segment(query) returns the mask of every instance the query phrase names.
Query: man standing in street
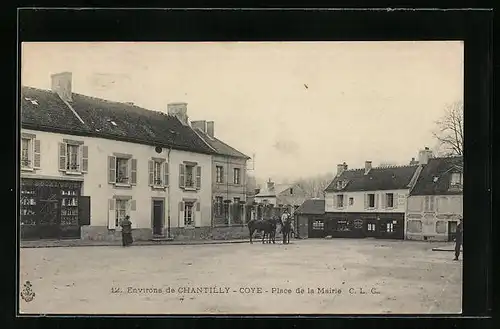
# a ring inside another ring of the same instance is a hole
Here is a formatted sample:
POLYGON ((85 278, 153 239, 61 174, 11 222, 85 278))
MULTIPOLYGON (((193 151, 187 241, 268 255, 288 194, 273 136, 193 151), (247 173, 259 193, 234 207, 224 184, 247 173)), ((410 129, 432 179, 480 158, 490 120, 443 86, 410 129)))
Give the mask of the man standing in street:
POLYGON ((457 226, 456 236, 455 243, 456 241, 455 248, 455 256, 454 260, 457 261, 458 261, 460 253, 461 247, 463 244, 463 220, 460 216, 459 223, 457 226))

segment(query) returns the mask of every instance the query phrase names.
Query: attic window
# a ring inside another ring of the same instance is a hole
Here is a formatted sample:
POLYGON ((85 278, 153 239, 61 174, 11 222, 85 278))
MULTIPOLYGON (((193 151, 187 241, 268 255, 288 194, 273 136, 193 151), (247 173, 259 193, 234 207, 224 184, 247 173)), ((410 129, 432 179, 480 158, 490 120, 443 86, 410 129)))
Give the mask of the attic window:
POLYGON ((436 183, 438 181, 439 177, 438 176, 434 176, 433 178, 433 182, 436 183))

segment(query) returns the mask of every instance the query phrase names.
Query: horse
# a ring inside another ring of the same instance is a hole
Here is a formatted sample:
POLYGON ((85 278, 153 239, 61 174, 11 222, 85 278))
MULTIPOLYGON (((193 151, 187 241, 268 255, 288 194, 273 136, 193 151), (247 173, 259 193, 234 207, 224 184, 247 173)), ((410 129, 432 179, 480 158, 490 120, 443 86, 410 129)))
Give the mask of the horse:
POLYGON ((287 218, 284 222, 281 220, 280 219, 281 225, 281 230, 283 237, 283 244, 289 244, 290 242, 290 235, 293 228, 292 227, 292 222, 290 218, 287 218))
POLYGON ((277 223, 276 219, 272 219, 256 220, 254 219, 249 221, 247 225, 249 230, 250 239, 250 243, 253 243, 252 237, 255 231, 259 231, 263 232, 262 237, 262 243, 265 243, 265 237, 268 236, 268 243, 275 242, 275 235, 276 231, 277 223))

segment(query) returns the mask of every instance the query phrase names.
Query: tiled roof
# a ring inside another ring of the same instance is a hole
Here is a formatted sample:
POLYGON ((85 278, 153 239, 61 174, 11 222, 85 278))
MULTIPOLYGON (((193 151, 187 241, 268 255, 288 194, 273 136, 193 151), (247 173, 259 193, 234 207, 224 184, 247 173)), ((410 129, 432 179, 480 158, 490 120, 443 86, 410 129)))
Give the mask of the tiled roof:
POLYGON ((365 191, 390 190, 407 189, 410 182, 418 167, 418 165, 413 165, 411 166, 376 167, 375 167, 370 170, 366 176, 365 173, 365 169, 357 169, 344 171, 340 176, 335 178, 325 190, 325 192, 346 191, 344 192, 365 191), (342 181, 347 183, 343 189, 337 189, 337 181, 342 181))
POLYGON ((268 189, 267 186, 266 186, 260 190, 256 197, 273 197, 278 195, 284 191, 295 186, 294 184, 275 184, 273 189, 268 189))
POLYGON ((196 131, 204 141, 212 147, 215 151, 217 153, 221 155, 229 156, 239 158, 250 159, 250 157, 240 152, 234 148, 214 137, 209 136, 201 130, 200 129, 196 129, 196 131))
POLYGON ((307 214, 320 215, 325 213, 325 200, 323 199, 309 199, 304 202, 296 211, 295 209, 295 213, 303 214, 307 214))
POLYGON ((462 194, 462 191, 452 190, 449 189, 450 178, 452 172, 463 172, 463 156, 456 156, 454 157, 432 158, 424 167, 413 189, 410 194, 413 195, 435 195, 458 194, 462 194))
POLYGON ((23 128, 34 129, 81 135, 126 141, 150 145, 155 145, 200 153, 212 154, 214 150, 207 146, 191 127, 183 125, 177 118, 161 112, 153 111, 129 104, 109 101, 73 93, 71 105, 75 111, 81 118, 84 123, 79 120, 57 94, 50 91, 27 87, 22 87, 21 118, 23 128))

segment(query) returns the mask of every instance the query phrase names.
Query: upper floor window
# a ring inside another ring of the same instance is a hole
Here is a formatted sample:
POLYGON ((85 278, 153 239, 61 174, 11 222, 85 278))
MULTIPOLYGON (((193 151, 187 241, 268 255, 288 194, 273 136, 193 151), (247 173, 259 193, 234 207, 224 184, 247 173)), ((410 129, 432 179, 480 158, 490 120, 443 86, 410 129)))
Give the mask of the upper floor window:
POLYGON ((128 186, 137 184, 137 159, 133 159, 131 155, 115 153, 114 155, 108 157, 108 182, 117 185, 123 185, 128 186))
POLYGON ((216 166, 216 183, 222 183, 224 182, 223 177, 223 167, 221 166, 216 166))
POLYGON ((241 182, 240 172, 240 168, 235 168, 233 169, 234 173, 234 179, 233 183, 239 185, 241 182))
POLYGON ((349 205, 353 205, 354 201, 354 199, 355 198, 351 197, 349 199, 349 205))
POLYGON ((88 171, 88 147, 82 144, 84 142, 66 140, 59 144, 59 170, 68 174, 79 174, 84 173, 88 171))
POLYGON ((367 194, 366 205, 367 208, 375 208, 376 204, 376 201, 375 194, 371 193, 369 194, 367 194))
POLYGON ((463 185, 463 173, 453 173, 451 174, 450 183, 450 188, 456 188, 461 189, 463 185))
POLYGON ((434 201, 434 196, 425 196, 424 199, 424 211, 427 212, 434 212, 435 208, 434 201))
POLYGON ((336 188, 338 189, 342 189, 343 187, 343 181, 340 181, 340 180, 336 182, 336 188))
POLYGON ((290 188, 290 195, 293 195, 293 188, 290 188))
POLYGON ((342 194, 340 194, 336 196, 336 202, 337 208, 343 208, 344 206, 344 195, 342 194))
POLYGON ((389 208, 393 208, 394 206, 394 194, 392 193, 386 193, 386 207, 389 208))
POLYGON ((148 184, 156 188, 163 188, 169 185, 169 168, 168 164, 165 159, 159 158, 154 158, 151 160, 149 160, 148 169, 149 180, 148 184))
POLYGON ((186 162, 179 165, 179 187, 186 189, 201 189, 201 167, 194 163, 190 162, 186 162))
POLYGON ((28 134, 23 133, 21 141, 21 170, 31 170, 40 168, 40 140, 35 139, 36 135, 28 134))

